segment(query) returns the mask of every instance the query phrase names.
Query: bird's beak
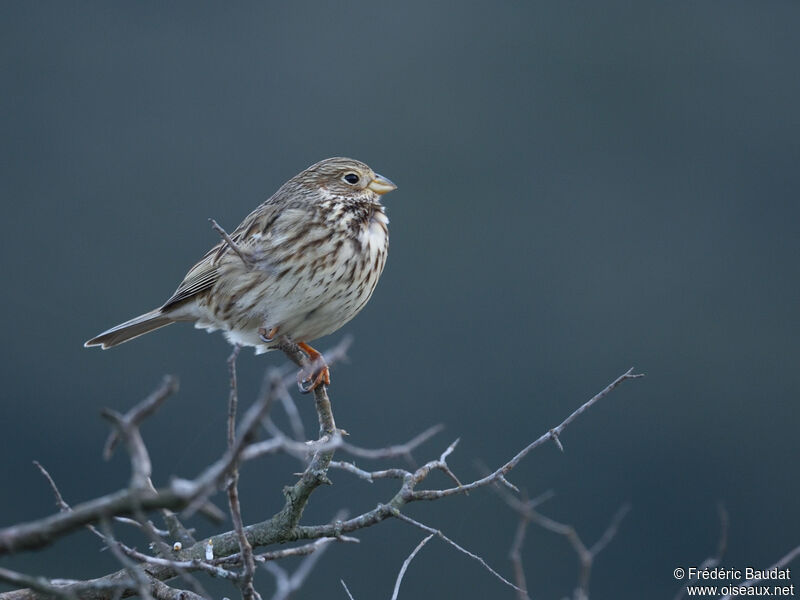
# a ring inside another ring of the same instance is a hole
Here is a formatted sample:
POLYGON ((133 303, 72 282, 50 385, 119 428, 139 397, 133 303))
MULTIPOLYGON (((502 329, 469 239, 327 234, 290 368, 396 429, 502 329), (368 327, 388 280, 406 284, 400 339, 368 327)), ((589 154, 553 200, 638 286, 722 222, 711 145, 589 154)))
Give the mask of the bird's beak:
POLYGON ((387 178, 375 173, 374 177, 367 187, 377 194, 381 195, 397 189, 397 186, 387 178))

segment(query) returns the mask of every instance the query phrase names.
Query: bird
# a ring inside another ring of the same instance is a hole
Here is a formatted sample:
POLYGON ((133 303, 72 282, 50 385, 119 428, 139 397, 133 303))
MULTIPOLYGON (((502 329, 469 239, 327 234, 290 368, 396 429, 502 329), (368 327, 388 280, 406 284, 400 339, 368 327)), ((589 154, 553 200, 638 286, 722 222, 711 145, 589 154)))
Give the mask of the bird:
POLYGON ((257 355, 274 349, 284 337, 296 343, 314 367, 298 374, 299 389, 306 393, 330 382, 330 372, 320 353, 308 344, 339 329, 360 312, 372 295, 385 266, 389 245, 388 218, 380 198, 398 186, 359 160, 335 156, 312 165, 284 183, 271 197, 252 211, 230 235, 211 220, 222 239, 191 268, 173 293, 160 307, 115 326, 86 341, 84 346, 108 349, 175 322, 193 322, 196 327, 211 332, 219 329, 233 346, 253 347, 257 355))

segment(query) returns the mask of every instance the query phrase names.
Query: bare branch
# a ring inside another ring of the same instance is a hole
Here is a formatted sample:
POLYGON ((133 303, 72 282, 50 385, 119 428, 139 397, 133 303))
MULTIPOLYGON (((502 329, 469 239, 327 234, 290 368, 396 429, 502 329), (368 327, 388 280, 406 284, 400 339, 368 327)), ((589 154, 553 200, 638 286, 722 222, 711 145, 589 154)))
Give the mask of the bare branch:
POLYGON ((605 548, 616 535, 618 531, 619 526, 631 508, 630 504, 627 503, 620 507, 601 537, 589 550, 589 552, 594 558, 605 549, 605 548))
MULTIPOLYGON (((315 390, 315 403, 317 411, 320 428, 320 434, 326 433, 331 435, 336 431, 336 427, 326 389, 324 385, 320 385, 315 390), (316 390, 320 390, 319 394, 316 390)), ((285 355, 302 369, 310 373, 316 370, 315 365, 312 365, 305 353, 301 350, 297 344, 285 336, 281 336, 275 345, 276 348, 284 352, 285 355)), ((345 347, 344 353, 351 342, 351 338, 344 338, 340 345, 345 347)))
MULTIPOLYGON (((136 510, 135 516, 140 528, 151 541, 150 545, 152 550, 159 556, 170 556, 174 549, 164 542, 150 522, 142 510, 136 510)), ((197 594, 205 597, 209 597, 208 593, 203 587, 198 580, 191 575, 186 569, 176 566, 175 569, 177 573, 192 589, 197 594)), ((128 549, 123 543, 117 542, 121 550, 124 552, 128 549)))
POLYGON ((499 483, 500 483, 511 490, 519 494, 520 492, 519 488, 513 484, 509 481, 503 475, 499 475, 498 478, 499 483))
POLYGON ((511 459, 492 473, 469 484, 443 490, 426 490, 414 492, 414 499, 425 500, 431 500, 454 494, 464 493, 495 482, 510 471, 534 449, 540 446, 555 436, 558 437, 566 427, 600 400, 606 396, 624 381, 643 377, 643 374, 634 374, 632 368, 614 380, 601 391, 578 408, 556 427, 551 429, 524 448, 511 459))
POLYGON ((519 521, 512 546, 509 552, 509 557, 511 561, 516 585, 518 589, 517 594, 518 600, 530 600, 527 591, 527 585, 524 567, 522 561, 522 549, 529 522, 527 518, 522 517, 519 521))
POLYGON ((71 510, 70 506, 65 502, 58 488, 49 473, 39 462, 34 460, 33 463, 47 480, 55 496, 57 505, 62 512, 71 510))
POLYGON ((277 585, 276 591, 271 600, 285 600, 288 598, 304 584, 308 576, 329 545, 320 543, 315 549, 306 556, 291 576, 273 561, 264 562, 263 567, 275 576, 277 585))
POLYGON ((344 581, 340 579, 340 582, 348 596, 349 600, 354 600, 354 599, 347 586, 344 581))
POLYGON ((724 505, 720 502, 717 507, 720 521, 720 537, 715 556, 710 558, 711 561, 715 561, 712 566, 717 566, 721 561, 727 548, 729 517, 727 510, 724 505))
POLYGON ((498 579, 507 585, 518 591, 521 589, 503 577, 488 565, 483 558, 465 549, 446 536, 440 531, 427 526, 401 513, 396 512, 395 517, 436 536, 448 543, 461 552, 477 561, 487 570, 498 579))
MULTIPOLYGON (((186 571, 201 571, 218 578, 238 583, 241 578, 237 573, 228 570, 214 564, 210 561, 196 559, 185 561, 181 561, 158 557, 149 556, 139 552, 134 549, 117 542, 120 550, 130 557, 142 563, 154 566, 167 567, 175 572, 186 571)), ((213 562, 222 562, 218 559, 213 562)))
MULTIPOLYGON (((721 501, 717 506, 720 523, 720 536, 718 541, 716 553, 703 561, 700 565, 699 570, 713 568, 719 565, 721 561, 727 546, 727 535, 729 520, 727 511, 721 501)), ((687 589, 692 582, 699 579, 696 577, 690 577, 682 587, 678 591, 674 597, 674 600, 679 600, 685 596, 687 589)))
POLYGON ((65 598, 69 600, 76 600, 77 596, 69 588, 65 588, 52 584, 46 577, 36 577, 27 575, 8 569, 0 567, 0 580, 9 583, 13 585, 25 587, 50 597, 65 598))
POLYGON ((60 579, 55 579, 49 582, 53 589, 49 591, 37 590, 35 582, 43 583, 41 578, 18 574, 0 567, 0 574, 4 576, 11 574, 21 576, 20 582, 25 581, 30 583, 18 583, 18 585, 27 585, 29 587, 0 593, 0 598, 7 600, 42 600, 42 593, 53 596, 73 599, 78 598, 120 598, 125 591, 135 593, 135 582, 129 579, 124 571, 115 573, 113 577, 107 576, 102 578, 85 581, 80 581, 60 579))
MULTIPOLYGON (((800 555, 800 545, 790 551, 775 563, 766 569, 768 571, 775 569, 782 569, 784 568, 800 555)), ((751 585, 762 580, 753 580, 753 583, 749 584, 751 585)))
POLYGON ((350 463, 338 461, 331 461, 330 467, 341 469, 351 473, 362 479, 372 483, 377 479, 393 478, 398 479, 403 479, 407 476, 411 475, 408 471, 401 469, 391 469, 369 472, 361 469, 350 463))
POLYGON ((282 406, 289 420, 292 430, 293 436, 296 441, 305 441, 305 430, 297 406, 285 385, 280 387, 279 393, 279 397, 282 406))
POLYGON ((341 536, 337 538, 321 538, 313 542, 285 550, 263 553, 256 555, 254 560, 261 562, 273 561, 292 556, 305 556, 311 554, 316 551, 321 547, 331 542, 360 543, 357 538, 346 536, 341 536))
POLYGON ((573 526, 560 523, 537 512, 529 502, 515 507, 524 519, 535 523, 541 527, 566 538, 576 552, 579 563, 579 573, 578 584, 574 594, 575 600, 582 600, 587 599, 592 566, 596 557, 607 545, 617 533, 619 525, 630 509, 630 505, 626 504, 618 509, 602 536, 592 547, 588 549, 573 526))
POLYGON ((183 545, 190 545, 195 543, 196 541, 191 532, 187 529, 184 526, 178 518, 176 514, 171 511, 165 509, 162 512, 163 519, 168 529, 165 535, 162 531, 158 531, 159 535, 163 535, 165 537, 168 535, 179 542, 183 545))
POLYGON ((274 392, 261 398, 248 409, 241 421, 238 434, 234 438, 224 455, 207 469, 204 473, 193 482, 188 482, 187 488, 191 488, 192 502, 187 509, 187 513, 191 514, 203 504, 207 498, 227 477, 238 462, 240 456, 254 437, 259 423, 271 408, 275 396, 274 392))
POLYGON ((156 579, 151 579, 150 584, 150 592, 156 600, 206 600, 206 597, 187 590, 181 590, 173 588, 156 579))
POLYGON ((120 516, 131 515, 138 505, 144 510, 164 508, 181 508, 187 504, 192 495, 174 486, 153 492, 146 490, 123 490, 77 505, 70 512, 62 512, 39 520, 12 526, 0 530, 0 555, 26 550, 36 549, 48 545, 63 535, 85 525, 96 522, 104 515, 115 515, 120 516))
POLYGON ((235 442, 236 416, 238 405, 238 386, 236 366, 236 361, 241 349, 240 345, 234 345, 233 349, 228 359, 229 379, 229 387, 230 385, 229 395, 227 429, 227 441, 229 450, 235 442))
POLYGON ((178 379, 172 376, 166 376, 159 387, 145 399, 124 415, 107 408, 102 411, 101 415, 112 423, 114 427, 106 442, 103 455, 106 460, 110 458, 114 448, 121 436, 127 447, 130 456, 132 473, 130 486, 134 489, 145 489, 152 486, 150 479, 152 467, 147 450, 138 428, 140 423, 147 417, 153 414, 169 396, 176 392, 178 388, 178 379))
MULTIPOLYGON (((138 520, 126 517, 114 517, 112 521, 119 523, 129 525, 140 529, 144 529, 142 523, 138 520)), ((169 531, 156 528, 151 521, 147 521, 147 529, 149 529, 160 537, 167 537, 171 535, 169 531)))
MULTIPOLYGON (((368 480, 384 477, 402 477, 403 483, 401 488, 390 501, 360 515, 345 521, 335 530, 331 525, 299 526, 294 531, 296 539, 314 539, 339 535, 374 525, 388 518, 397 516, 399 509, 406 504, 420 500, 433 500, 496 483, 501 483, 501 479, 523 459, 531 450, 547 441, 552 434, 548 431, 495 471, 482 478, 455 488, 450 488, 443 490, 415 490, 416 485, 425 479, 432 470, 443 470, 442 460, 428 462, 413 473, 397 469, 393 469, 377 472, 367 472, 347 463, 336 463, 337 466, 368 480)), ((614 381, 574 412, 554 430, 561 431, 569 423, 606 395, 623 381, 639 377, 628 371, 614 381)))
MULTIPOLYGON (((333 461, 333 453, 340 448, 359 458, 378 459, 402 456, 412 461, 411 452, 440 430, 440 426, 431 428, 404 444, 376 450, 361 449, 343 441, 343 431, 337 430, 325 386, 316 387, 313 394, 321 434, 315 442, 299 443, 268 424, 265 418, 275 400, 286 394, 285 377, 273 373, 268 376, 269 385, 242 417, 238 428, 234 427, 237 408, 235 369, 233 364, 228 426, 228 447, 221 457, 193 480, 174 480, 168 487, 156 490, 149 485, 149 469, 138 465, 133 470, 147 485, 119 492, 78 506, 71 510, 35 522, 0 530, 0 554, 45 545, 78 526, 104 521, 108 528, 112 517, 133 515, 155 543, 158 556, 146 556, 114 540, 113 549, 145 566, 148 580, 165 581, 185 572, 200 570, 234 581, 239 585, 248 580, 247 563, 263 564, 276 574, 280 590, 295 589, 305 578, 331 540, 357 541, 344 535, 390 518, 401 519, 427 532, 440 538, 483 565, 491 573, 516 590, 523 588, 504 579, 477 555, 466 550, 439 532, 399 512, 409 502, 435 499, 493 484, 516 489, 505 477, 530 450, 559 435, 568 424, 625 379, 639 377, 628 371, 564 420, 562 424, 541 436, 493 473, 463 486, 447 464, 447 459, 455 449, 457 441, 446 448, 438 458, 412 471, 394 468, 368 472, 350 463, 333 461), (236 483, 240 462, 278 449, 302 457, 306 467, 295 484, 284 489, 286 500, 283 507, 268 520, 244 527, 236 483), (402 483, 390 501, 355 517, 323 525, 302 526, 298 523, 313 491, 328 480, 329 467, 341 468, 367 481, 392 478, 402 483), (145 516, 145 511, 156 509, 179 510, 188 506, 188 514, 204 505, 210 495, 226 485, 234 529, 195 543, 174 515, 165 515, 170 532, 183 530, 180 541, 187 546, 165 550, 161 539, 145 516), (455 481, 456 487, 440 490, 416 490, 417 486, 437 469, 455 481), (298 540, 315 540, 293 548, 254 555, 251 549, 298 540), (273 563, 280 558, 305 555, 300 567, 291 575, 273 563), (254 443, 260 424, 266 424, 274 438, 254 443), (226 568, 242 564, 243 576, 226 568)), ((125 569, 91 582, 72 582, 61 590, 87 600, 111 599, 115 595, 142 594, 142 581, 134 582, 125 569)), ((138 456, 137 425, 130 412, 124 416, 114 413, 121 437, 129 444, 132 456, 138 456)), ((309 368, 308 358, 291 340, 280 338, 277 346, 300 368, 309 368)), ((148 589, 159 598, 183 591, 151 584, 148 589)), ((593 549, 602 548, 616 529, 614 522, 593 549)), ((349 339, 333 350, 343 357, 349 339)), ((292 423, 295 438, 299 429, 292 423)), ((421 544, 407 562, 420 550, 421 544)))
POLYGON ((100 523, 102 532, 112 552, 124 567, 131 578, 134 581, 140 597, 144 600, 153 600, 149 590, 149 579, 138 565, 129 559, 120 548, 118 543, 115 539, 108 520, 105 517, 100 523))
MULTIPOLYGON (((775 569, 782 569, 784 568, 800 555, 800 546, 797 546, 772 565, 763 570, 766 571, 771 571, 775 569)), ((739 585, 745 587, 751 587, 756 584, 762 582, 763 578, 754 578, 739 585)), ((731 600, 731 595, 725 595, 718 600, 731 600)))
POLYGON ((124 416, 110 409, 103 409, 100 414, 112 423, 124 440, 130 456, 132 473, 130 485, 132 489, 145 489, 150 487, 150 478, 152 471, 152 467, 148 452, 137 426, 126 420, 124 416))
MULTIPOLYGON (((233 463, 227 490, 231 517, 238 540, 243 568, 240 584, 244 600, 260 600, 261 596, 256 592, 253 583, 255 568, 252 548, 244 532, 238 492, 239 471, 238 461, 233 463)), ((229 410, 228 415, 228 447, 230 452, 235 442, 235 426, 238 401, 238 391, 236 367, 236 360, 240 347, 236 345, 228 360, 230 376, 229 410)))
POLYGON ((138 456, 136 468, 139 472, 133 489, 119 491, 75 506, 72 510, 31 522, 16 525, 0 530, 0 555, 19 551, 39 548, 49 544, 59 537, 84 525, 97 522, 102 518, 112 516, 131 516, 137 508, 146 511, 156 509, 181 509, 190 504, 193 511, 205 505, 206 497, 221 484, 255 432, 260 420, 271 406, 272 395, 250 407, 246 413, 234 444, 220 459, 209 467, 193 482, 175 480, 169 487, 156 490, 150 488, 149 482, 143 475, 149 462, 137 431, 133 427, 133 420, 128 421, 116 412, 112 418, 128 425, 127 431, 135 453, 144 450, 145 456, 138 456))
POLYGON ((392 598, 391 600, 397 600, 401 583, 405 573, 410 563, 416 555, 421 549, 435 534, 432 533, 423 539, 415 548, 403 563, 397 577, 394 588, 392 598))
MULTIPOLYGON (((441 430, 441 426, 432 427, 422 433, 406 443, 378 449, 366 449, 355 446, 344 441, 342 430, 338 430, 329 437, 324 436, 315 442, 299 442, 289 438, 272 425, 270 429, 273 437, 264 441, 252 444, 245 449, 242 455, 242 460, 251 460, 264 455, 285 452, 301 457, 306 462, 309 452, 340 449, 352 455, 373 459, 390 458, 400 456, 409 457, 413 449, 418 446, 441 430)), ((280 395, 280 385, 276 394, 280 395)), ((337 467, 347 469, 348 467, 337 467)))
MULTIPOLYGON (((125 422, 133 426, 139 426, 145 419, 153 414, 163 403, 166 399, 177 392, 179 388, 179 381, 177 377, 170 375, 166 375, 157 389, 146 398, 127 412, 123 418, 125 422)), ((111 456, 115 447, 119 440, 119 431, 113 428, 106 441, 103 452, 104 459, 108 460, 111 456)))
MULTIPOLYGON (((254 560, 258 563, 264 563, 272 561, 277 561, 288 557, 297 556, 306 556, 312 554, 322 547, 328 544, 337 542, 348 543, 359 543, 359 539, 349 536, 341 536, 337 538, 321 538, 310 543, 278 551, 267 552, 254 555, 254 560)), ((219 567, 223 565, 233 566, 241 564, 241 554, 238 553, 217 559, 212 562, 219 567)), ((235 578, 239 576, 229 571, 235 578)))
POLYGON ((522 550, 530 520, 528 512, 554 496, 553 492, 549 490, 533 499, 522 501, 502 487, 498 485, 496 489, 501 496, 512 509, 520 515, 519 521, 512 545, 509 551, 509 558, 512 564, 515 582, 518 588, 517 596, 518 600, 529 600, 526 578, 522 558, 522 550))
POLYGON ((356 457, 370 459, 378 459, 391 458, 401 456, 409 456, 413 450, 420 446, 445 428, 440 424, 430 427, 404 444, 389 446, 385 448, 375 449, 366 449, 357 447, 348 443, 342 443, 341 447, 344 452, 356 457))

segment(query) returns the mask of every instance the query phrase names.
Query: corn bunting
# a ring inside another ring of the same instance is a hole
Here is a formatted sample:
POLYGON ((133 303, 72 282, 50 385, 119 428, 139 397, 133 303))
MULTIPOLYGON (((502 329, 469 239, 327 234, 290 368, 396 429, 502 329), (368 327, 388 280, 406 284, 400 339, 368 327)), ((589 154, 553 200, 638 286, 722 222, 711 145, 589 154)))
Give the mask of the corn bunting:
POLYGON ((324 160, 311 166, 288 181, 271 197, 252 212, 229 236, 220 229, 223 239, 192 267, 171 297, 160 307, 116 326, 87 341, 84 346, 99 346, 106 349, 177 321, 188 321, 207 331, 222 330, 228 341, 235 345, 255 347, 257 355, 272 349, 280 336, 285 336, 298 344, 317 368, 299 376, 301 390, 308 392, 331 379, 321 355, 307 343, 337 330, 354 317, 370 298, 384 267, 388 250, 388 219, 380 200, 382 195, 395 189, 395 185, 363 163, 352 159, 336 157, 324 160))

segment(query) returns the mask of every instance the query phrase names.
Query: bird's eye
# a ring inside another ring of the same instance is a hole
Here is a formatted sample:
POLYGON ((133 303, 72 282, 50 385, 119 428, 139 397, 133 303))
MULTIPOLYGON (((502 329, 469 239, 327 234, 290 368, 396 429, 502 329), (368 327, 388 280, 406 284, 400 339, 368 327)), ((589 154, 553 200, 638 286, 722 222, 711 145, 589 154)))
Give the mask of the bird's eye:
POLYGON ((349 173, 344 176, 344 180, 348 183, 352 185, 358 184, 359 180, 359 176, 353 173, 349 173))

